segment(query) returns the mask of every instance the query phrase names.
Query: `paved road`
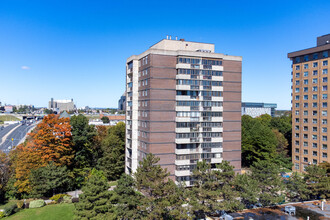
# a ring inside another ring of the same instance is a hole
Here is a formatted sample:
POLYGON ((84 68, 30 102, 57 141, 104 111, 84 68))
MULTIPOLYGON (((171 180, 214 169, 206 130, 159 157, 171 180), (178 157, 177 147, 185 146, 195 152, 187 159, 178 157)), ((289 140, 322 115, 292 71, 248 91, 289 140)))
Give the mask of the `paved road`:
MULTIPOLYGON (((0 144, 1 142, 3 137, 11 130, 15 127, 19 125, 17 122, 16 124, 12 124, 5 127, 1 130, 1 128, 0 129, 0 144)), ((0 127, 4 127, 3 126, 2 124, 0 127)))
POLYGON ((25 125, 20 125, 11 133, 7 136, 5 141, 0 145, 0 150, 4 151, 2 152, 8 153, 12 148, 13 147, 18 145, 20 141, 24 138, 28 131, 35 126, 35 124, 29 125, 23 124, 25 125))

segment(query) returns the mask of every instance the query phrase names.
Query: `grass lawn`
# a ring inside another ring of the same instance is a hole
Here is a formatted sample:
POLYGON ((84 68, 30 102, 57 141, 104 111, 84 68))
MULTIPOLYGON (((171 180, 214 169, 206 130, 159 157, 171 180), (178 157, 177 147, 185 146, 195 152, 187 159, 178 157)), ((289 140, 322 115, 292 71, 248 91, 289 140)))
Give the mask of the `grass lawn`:
POLYGON ((3 219, 6 220, 72 220, 74 215, 73 210, 74 212, 74 204, 67 204, 63 203, 65 204, 57 204, 45 206, 41 208, 28 209, 24 209, 15 214, 10 216, 6 218, 3 219))
POLYGON ((3 123, 3 121, 20 121, 20 119, 14 116, 10 115, 0 115, 0 123, 3 123))

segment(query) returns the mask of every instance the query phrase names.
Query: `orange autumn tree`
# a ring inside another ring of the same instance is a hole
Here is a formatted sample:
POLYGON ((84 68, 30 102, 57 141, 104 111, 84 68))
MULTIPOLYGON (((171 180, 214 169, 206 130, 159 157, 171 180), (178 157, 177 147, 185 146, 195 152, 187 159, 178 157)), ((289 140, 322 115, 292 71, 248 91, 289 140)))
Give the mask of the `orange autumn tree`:
POLYGON ((46 166, 49 162, 53 161, 58 166, 69 166, 72 162, 74 155, 72 140, 70 120, 69 118, 59 118, 59 116, 51 114, 52 115, 45 116, 42 122, 37 125, 33 132, 28 134, 29 136, 25 145, 19 145, 16 149, 17 152, 15 169, 16 177, 16 181, 15 185, 20 193, 24 192, 29 193, 31 189, 30 186, 29 177, 31 170, 46 166))

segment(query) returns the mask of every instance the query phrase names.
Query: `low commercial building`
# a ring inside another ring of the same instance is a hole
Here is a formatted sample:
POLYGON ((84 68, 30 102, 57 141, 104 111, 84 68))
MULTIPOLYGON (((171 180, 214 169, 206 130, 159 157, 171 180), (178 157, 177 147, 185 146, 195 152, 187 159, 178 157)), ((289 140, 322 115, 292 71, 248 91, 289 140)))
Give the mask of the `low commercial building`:
POLYGON ((242 115, 248 115, 254 118, 257 117, 258 117, 264 114, 267 114, 273 117, 275 116, 275 109, 277 108, 277 104, 273 103, 266 103, 248 102, 242 102, 242 115))
POLYGON ((72 111, 76 109, 76 107, 73 101, 73 99, 69 100, 54 100, 52 97, 50 102, 49 100, 48 110, 49 109, 50 109, 54 111, 60 112, 67 111, 72 111))

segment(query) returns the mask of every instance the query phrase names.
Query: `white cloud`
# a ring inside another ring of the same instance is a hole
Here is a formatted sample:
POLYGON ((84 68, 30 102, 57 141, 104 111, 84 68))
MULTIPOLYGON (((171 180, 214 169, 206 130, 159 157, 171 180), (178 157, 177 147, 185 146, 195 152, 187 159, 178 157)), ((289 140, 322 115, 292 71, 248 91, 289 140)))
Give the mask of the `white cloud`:
POLYGON ((28 66, 21 66, 21 69, 25 70, 29 70, 31 68, 28 66))

